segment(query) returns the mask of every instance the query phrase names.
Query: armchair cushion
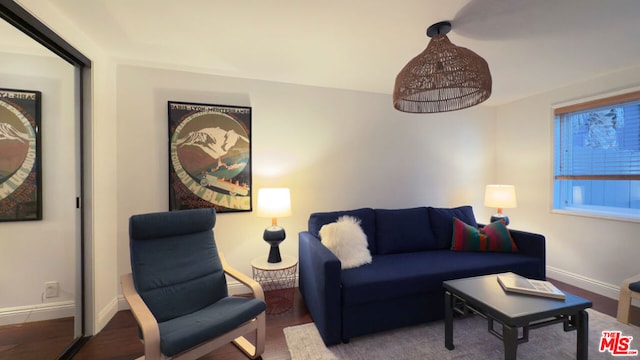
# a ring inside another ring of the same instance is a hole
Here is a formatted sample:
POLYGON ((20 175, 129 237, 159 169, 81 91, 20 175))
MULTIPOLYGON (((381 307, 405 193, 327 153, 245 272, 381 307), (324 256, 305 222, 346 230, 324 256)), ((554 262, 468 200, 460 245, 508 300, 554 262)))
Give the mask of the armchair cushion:
POLYGON ((161 336, 161 351, 167 356, 172 356, 206 341, 226 333, 236 328, 240 325, 254 318, 266 309, 265 303, 261 300, 238 297, 227 297, 213 304, 193 313, 163 322, 158 324, 161 336))
POLYGON ((130 240, 132 272, 136 289, 158 321, 162 322, 197 311, 215 302, 228 295, 225 277, 213 237, 212 228, 215 222, 215 214, 212 209, 179 210, 174 216, 168 217, 167 213, 135 215, 130 218, 130 240))
POLYGON ((130 220, 129 232, 131 239, 138 240, 146 240, 184 235, 207 231, 211 231, 215 225, 216 217, 213 209, 202 209, 203 211, 184 210, 182 211, 153 213, 154 214, 134 215, 130 220))

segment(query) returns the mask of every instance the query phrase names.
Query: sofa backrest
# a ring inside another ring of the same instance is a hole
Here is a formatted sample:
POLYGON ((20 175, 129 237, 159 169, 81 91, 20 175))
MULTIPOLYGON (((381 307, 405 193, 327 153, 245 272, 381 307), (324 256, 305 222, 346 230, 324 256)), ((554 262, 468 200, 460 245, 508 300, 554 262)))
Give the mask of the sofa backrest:
POLYGON ((432 231, 427 207, 415 207, 417 208, 397 209, 375 209, 376 229, 376 246, 378 254, 387 254, 412 252, 439 249, 438 243, 435 238, 432 231))
POLYGON ((337 221, 340 216, 351 216, 360 220, 361 221, 360 225, 367 237, 368 247, 371 254, 377 254, 376 243, 376 238, 375 215, 374 210, 370 208, 361 208, 361 209, 327 212, 311 213, 308 223, 308 229, 310 233, 319 238, 320 237, 319 232, 323 225, 337 221))
POLYGON ((473 210, 471 206, 467 205, 454 208, 440 208, 428 207, 429 217, 434 237, 438 243, 438 247, 442 249, 446 249, 451 247, 453 232, 453 218, 455 217, 467 224, 475 228, 477 224, 473 210))
POLYGON ((360 219, 362 228, 367 237, 369 251, 373 255, 409 252, 451 248, 451 241, 453 233, 453 218, 456 217, 471 226, 477 227, 476 220, 471 206, 467 205, 453 208, 420 207, 401 209, 378 209, 366 208, 329 212, 320 212, 311 214, 308 223, 308 231, 319 238, 319 232, 323 225, 337 221, 339 217, 347 215, 360 219))

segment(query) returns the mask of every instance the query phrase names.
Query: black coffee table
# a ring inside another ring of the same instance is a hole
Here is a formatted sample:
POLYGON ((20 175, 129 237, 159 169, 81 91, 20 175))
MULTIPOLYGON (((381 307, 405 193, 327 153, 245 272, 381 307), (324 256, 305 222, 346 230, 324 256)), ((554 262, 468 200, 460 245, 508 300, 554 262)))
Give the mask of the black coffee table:
POLYGON ((578 360, 586 360, 588 356, 588 313, 584 310, 592 306, 591 301, 565 292, 566 300, 560 300, 543 297, 510 293, 506 293, 497 281, 497 274, 446 281, 442 284, 445 288, 445 345, 447 349, 453 350, 453 312, 467 314, 471 311, 489 320, 489 332, 502 340, 504 344, 505 360, 516 360, 517 348, 518 344, 528 342, 529 330, 562 322, 564 331, 577 330, 577 346, 576 351, 578 360), (494 327, 494 321, 502 324, 502 332, 497 331, 494 327), (519 337, 519 328, 522 328, 522 336, 519 337))

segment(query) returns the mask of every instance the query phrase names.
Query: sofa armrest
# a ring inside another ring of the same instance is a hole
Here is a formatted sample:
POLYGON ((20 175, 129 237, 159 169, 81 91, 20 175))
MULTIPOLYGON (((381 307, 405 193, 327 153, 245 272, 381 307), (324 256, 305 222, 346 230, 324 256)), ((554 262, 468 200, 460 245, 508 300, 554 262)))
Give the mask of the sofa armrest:
POLYGON ((299 288, 308 309, 325 344, 330 345, 337 344, 342 341, 341 327, 342 321, 341 294, 341 263, 335 255, 321 243, 320 239, 308 232, 299 232, 299 288))
POLYGON ((512 237, 520 253, 540 259, 540 268, 538 277, 543 280, 546 280, 546 240, 544 235, 517 230, 509 229, 512 237))

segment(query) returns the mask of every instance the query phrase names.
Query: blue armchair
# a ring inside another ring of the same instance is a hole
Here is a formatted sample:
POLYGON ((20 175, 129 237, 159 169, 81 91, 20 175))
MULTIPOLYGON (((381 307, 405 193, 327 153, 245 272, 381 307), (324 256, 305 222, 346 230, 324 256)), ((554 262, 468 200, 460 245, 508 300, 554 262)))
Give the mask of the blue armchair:
POLYGON ((265 309, 264 294, 260 285, 249 277, 229 267, 217 250, 213 232, 216 216, 214 209, 195 209, 137 215, 131 216, 129 224, 131 261, 132 273, 122 275, 123 293, 140 328, 145 350, 145 359, 196 359, 231 341, 252 359, 258 358, 264 351, 265 331, 265 309), (255 298, 228 295, 225 274, 231 276, 250 288, 255 298), (243 335, 255 332, 255 344, 248 341, 243 335))

